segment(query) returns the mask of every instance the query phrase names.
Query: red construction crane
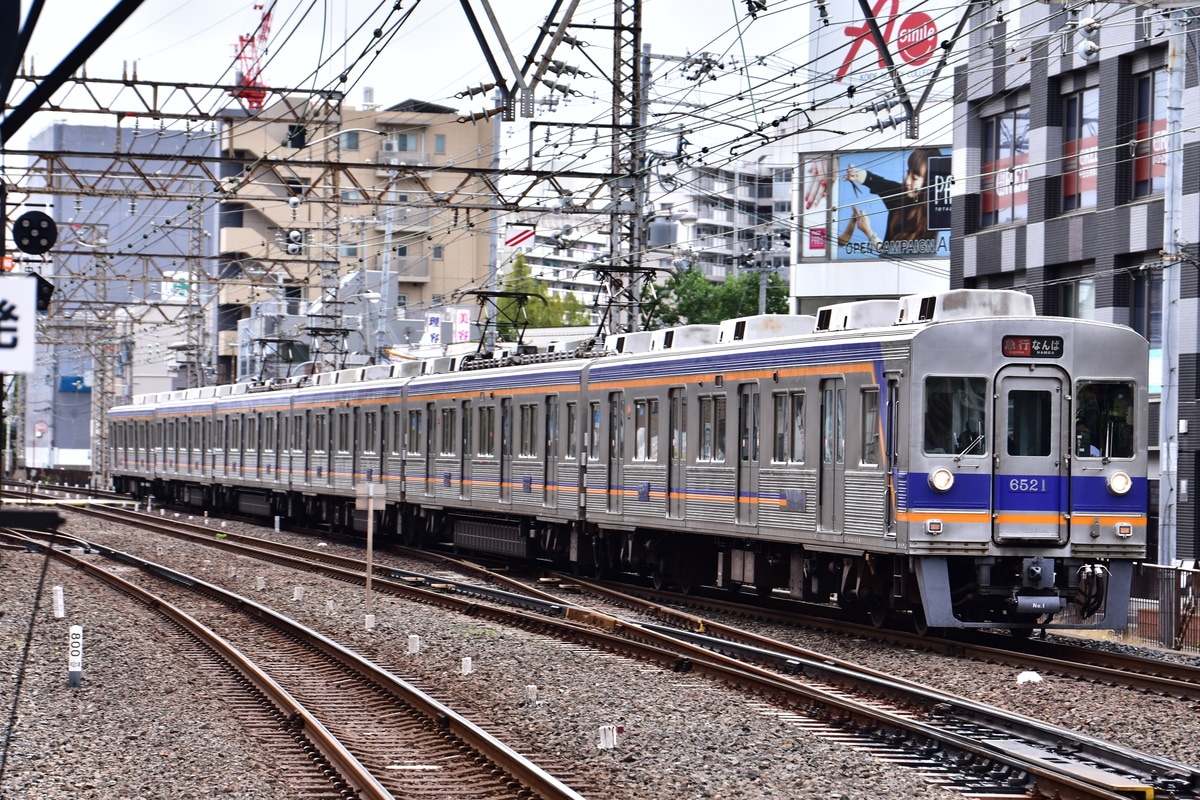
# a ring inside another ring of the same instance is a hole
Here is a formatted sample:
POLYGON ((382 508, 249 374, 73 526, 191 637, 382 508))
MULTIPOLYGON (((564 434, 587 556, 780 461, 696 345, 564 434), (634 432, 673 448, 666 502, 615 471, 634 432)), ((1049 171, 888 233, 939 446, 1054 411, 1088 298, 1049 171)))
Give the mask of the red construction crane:
POLYGON ((262 12, 256 34, 240 35, 238 39, 236 82, 237 88, 231 91, 231 95, 244 101, 249 109, 258 110, 262 108, 268 86, 260 80, 262 67, 260 60, 265 51, 269 35, 272 11, 257 2, 253 8, 262 12))

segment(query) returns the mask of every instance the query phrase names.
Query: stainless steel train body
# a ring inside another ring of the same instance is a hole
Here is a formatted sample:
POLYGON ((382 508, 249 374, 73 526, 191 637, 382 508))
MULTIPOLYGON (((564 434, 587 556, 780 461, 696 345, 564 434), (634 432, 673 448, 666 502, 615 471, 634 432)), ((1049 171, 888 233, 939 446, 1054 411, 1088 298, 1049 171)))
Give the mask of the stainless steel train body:
POLYGON ((583 571, 640 573, 661 585, 747 587, 860 608, 880 622, 893 611, 912 610, 918 623, 941 627, 1122 627, 1125 623, 1132 563, 1144 557, 1147 507, 1147 342, 1119 325, 1033 315, 1031 299, 1016 293, 961 290, 940 295, 830 306, 817 317, 761 318, 621 337, 621 352, 571 353, 361 368, 265 386, 213 387, 148 397, 110 411, 113 473, 118 488, 198 507, 283 516, 344 529, 365 527, 355 497, 376 484, 379 531, 413 543, 450 541, 462 549, 541 559, 583 571))

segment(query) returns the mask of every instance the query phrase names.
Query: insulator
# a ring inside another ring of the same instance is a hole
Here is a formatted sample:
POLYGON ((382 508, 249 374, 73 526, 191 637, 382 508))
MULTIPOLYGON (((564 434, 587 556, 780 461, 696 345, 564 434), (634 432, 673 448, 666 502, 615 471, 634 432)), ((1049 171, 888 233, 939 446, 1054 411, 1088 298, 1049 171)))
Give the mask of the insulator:
POLYGON ((497 84, 493 83, 489 83, 476 87, 470 88, 455 95, 458 98, 467 98, 486 93, 495 88, 497 84))
POLYGON ((471 122, 486 121, 492 117, 504 112, 505 108, 502 106, 496 108, 490 109, 480 112, 475 112, 465 116, 460 116, 457 121, 461 123, 471 122))

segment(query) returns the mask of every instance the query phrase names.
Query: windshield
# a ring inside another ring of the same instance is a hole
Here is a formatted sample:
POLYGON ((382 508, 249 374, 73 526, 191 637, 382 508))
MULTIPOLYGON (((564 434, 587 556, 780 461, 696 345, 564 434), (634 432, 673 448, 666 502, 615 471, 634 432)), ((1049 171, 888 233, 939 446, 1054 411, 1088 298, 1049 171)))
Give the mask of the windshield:
POLYGON ((1104 383, 1080 381, 1077 385, 1075 409, 1075 428, 1073 448, 1076 457, 1131 458, 1134 454, 1134 386, 1130 383, 1108 382, 1104 383))
POLYGON ((954 454, 983 455, 985 450, 987 379, 944 376, 931 376, 925 380, 924 448, 925 454, 954 454))

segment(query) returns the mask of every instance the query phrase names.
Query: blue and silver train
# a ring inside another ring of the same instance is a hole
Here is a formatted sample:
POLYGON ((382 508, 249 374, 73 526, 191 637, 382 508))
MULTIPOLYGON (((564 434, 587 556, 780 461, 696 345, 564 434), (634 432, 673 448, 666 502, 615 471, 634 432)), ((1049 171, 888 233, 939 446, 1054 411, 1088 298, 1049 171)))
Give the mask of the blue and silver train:
POLYGON ((895 612, 911 612, 918 627, 1124 627, 1133 563, 1146 556, 1148 342, 1122 325, 1035 315, 1031 297, 1017 292, 958 290, 934 295, 833 305, 812 316, 761 315, 721 323, 618 335, 546 348, 357 368, 266 383, 199 388, 140 397, 109 412, 111 470, 118 489, 196 508, 284 517, 343 531, 366 528, 358 497, 373 495, 376 530, 411 544, 450 543, 459 549, 532 559, 588 574, 635 573, 661 586, 747 588, 855 608, 881 623, 895 612))

